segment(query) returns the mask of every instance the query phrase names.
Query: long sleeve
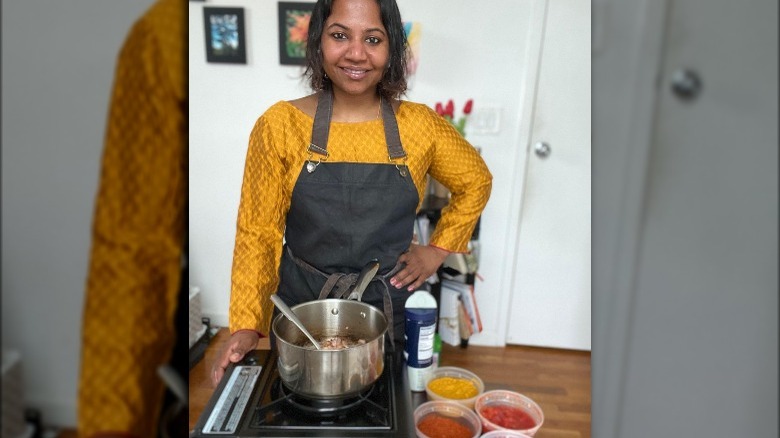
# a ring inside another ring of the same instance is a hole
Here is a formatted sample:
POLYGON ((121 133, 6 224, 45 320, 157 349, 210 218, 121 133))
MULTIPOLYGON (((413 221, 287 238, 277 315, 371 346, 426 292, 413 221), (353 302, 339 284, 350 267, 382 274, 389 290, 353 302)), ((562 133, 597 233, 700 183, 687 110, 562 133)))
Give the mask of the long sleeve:
POLYGON ((278 122, 272 112, 259 119, 251 133, 247 154, 241 192, 231 277, 232 289, 230 299, 230 332, 245 329, 255 330, 265 335, 269 334, 271 314, 273 307, 269 297, 277 288, 279 280, 278 276, 286 215, 290 204, 288 166, 275 146, 272 132, 284 132, 284 128, 271 127, 278 122))
POLYGON ((434 151, 428 172, 434 178, 448 188, 452 195, 448 204, 442 211, 430 240, 430 244, 453 252, 467 252, 467 246, 480 215, 487 203, 492 189, 492 175, 477 150, 462 137, 445 119, 428 109, 430 122, 429 138, 433 139, 434 151))
POLYGON ((90 437, 100 432, 117 432, 139 437, 156 437, 157 419, 163 402, 164 386, 156 371, 159 366, 168 363, 175 338, 174 317, 180 285, 182 249, 186 225, 187 139, 185 83, 183 65, 184 40, 183 7, 178 1, 162 1, 137 22, 126 39, 118 59, 110 107, 95 208, 83 324, 78 416, 79 437, 90 437))

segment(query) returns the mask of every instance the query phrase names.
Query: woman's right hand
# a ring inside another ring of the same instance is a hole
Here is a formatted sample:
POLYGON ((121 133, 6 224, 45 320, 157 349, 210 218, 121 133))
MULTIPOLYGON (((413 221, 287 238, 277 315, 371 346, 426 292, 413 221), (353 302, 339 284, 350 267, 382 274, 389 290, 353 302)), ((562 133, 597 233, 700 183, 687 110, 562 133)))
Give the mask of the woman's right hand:
POLYGON ((232 334, 219 353, 212 367, 211 376, 213 387, 217 386, 229 364, 239 362, 244 356, 248 352, 255 349, 260 338, 259 334, 252 330, 240 330, 232 334))

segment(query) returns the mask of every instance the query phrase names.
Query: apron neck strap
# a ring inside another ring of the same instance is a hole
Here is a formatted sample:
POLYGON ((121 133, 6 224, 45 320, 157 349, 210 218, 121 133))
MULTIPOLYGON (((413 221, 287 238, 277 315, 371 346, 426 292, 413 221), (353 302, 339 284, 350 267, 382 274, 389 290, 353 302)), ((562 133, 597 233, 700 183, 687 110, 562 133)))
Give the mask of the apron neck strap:
MULTIPOLYGON (((313 124, 311 142, 308 149, 311 152, 327 156, 327 144, 332 113, 333 105, 333 92, 330 86, 326 86, 320 94, 313 124)), ((380 98, 381 108, 381 112, 389 158, 392 160, 406 157, 406 154, 401 144, 399 131, 391 103, 386 99, 380 98)))

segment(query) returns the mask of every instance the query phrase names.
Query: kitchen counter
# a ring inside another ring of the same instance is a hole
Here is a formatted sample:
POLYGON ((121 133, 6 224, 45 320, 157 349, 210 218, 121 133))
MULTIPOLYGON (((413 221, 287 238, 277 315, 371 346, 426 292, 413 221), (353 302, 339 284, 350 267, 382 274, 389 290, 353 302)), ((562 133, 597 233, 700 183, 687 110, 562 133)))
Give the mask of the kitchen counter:
MULTIPOLYGON (((221 328, 211 340, 202 359, 193 367, 189 374, 189 430, 193 429, 201 413, 204 409, 210 398, 214 390, 209 375, 211 365, 214 361, 217 354, 229 337, 229 331, 225 328, 221 328)), ((270 350, 270 342, 269 338, 264 338, 259 340, 258 344, 256 348, 262 350, 270 350)))
MULTIPOLYGON (((590 352, 519 346, 493 347, 470 346, 466 348, 455 347, 445 344, 441 354, 441 366, 455 366, 465 368, 480 376, 485 385, 485 390, 506 389, 523 393, 536 401, 544 409, 545 421, 536 438, 561 438, 590 437, 590 352)), ((228 330, 224 328, 219 330, 209 344, 202 360, 195 365, 189 374, 189 429, 193 429, 199 417, 209 400, 213 391, 209 377, 209 371, 217 353, 229 337, 228 330)), ((271 348, 268 338, 259 340, 257 349, 266 350, 271 348)))

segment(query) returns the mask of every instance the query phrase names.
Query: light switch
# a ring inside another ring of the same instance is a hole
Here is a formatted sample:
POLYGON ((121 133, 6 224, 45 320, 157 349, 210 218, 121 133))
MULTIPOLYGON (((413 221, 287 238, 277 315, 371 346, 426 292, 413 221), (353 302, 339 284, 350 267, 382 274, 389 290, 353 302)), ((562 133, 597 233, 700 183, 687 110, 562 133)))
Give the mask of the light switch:
POLYGON ((478 135, 496 135, 500 132, 501 108, 497 107, 477 107, 469 120, 469 128, 471 133, 478 135))

